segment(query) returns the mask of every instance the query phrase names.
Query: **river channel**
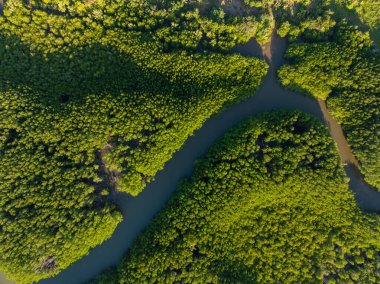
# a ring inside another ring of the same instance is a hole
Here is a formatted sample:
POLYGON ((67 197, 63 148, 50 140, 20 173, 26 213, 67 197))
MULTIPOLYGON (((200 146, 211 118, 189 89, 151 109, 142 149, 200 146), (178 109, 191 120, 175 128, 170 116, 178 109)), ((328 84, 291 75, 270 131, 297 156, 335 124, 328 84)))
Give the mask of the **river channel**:
MULTIPOLYGON (((156 176, 155 181, 149 184, 141 194, 134 198, 119 192, 116 197, 117 203, 125 219, 118 226, 111 238, 95 248, 91 252, 55 277, 40 281, 39 284, 74 284, 85 283, 109 267, 118 263, 125 252, 139 233, 144 229, 165 204, 176 189, 180 180, 191 175, 193 170, 195 161, 203 156, 212 145, 226 132, 237 123, 249 117, 266 111, 284 109, 299 110, 315 116, 329 127, 331 135, 338 147, 342 161, 346 164, 345 169, 350 179, 349 188, 354 192, 358 205, 364 210, 380 212, 380 193, 375 190, 362 181, 362 177, 357 168, 358 163, 353 155, 340 126, 328 112, 325 103, 293 92, 283 88, 277 80, 276 71, 284 62, 283 56, 287 46, 286 40, 273 35, 271 43, 262 48, 253 40, 242 46, 234 48, 233 52, 247 56, 264 57, 270 66, 268 73, 257 93, 253 94, 251 98, 240 103, 229 107, 211 118, 193 135, 156 176)), ((0 275, 0 283, 13 283, 3 281, 0 275)))

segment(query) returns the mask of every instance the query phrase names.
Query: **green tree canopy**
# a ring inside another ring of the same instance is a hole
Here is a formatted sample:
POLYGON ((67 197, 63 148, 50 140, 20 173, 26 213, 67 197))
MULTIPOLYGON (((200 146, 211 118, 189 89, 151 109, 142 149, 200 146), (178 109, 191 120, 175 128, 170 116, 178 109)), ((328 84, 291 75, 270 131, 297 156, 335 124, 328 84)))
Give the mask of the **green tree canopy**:
POLYGON ((333 115, 342 125, 353 152, 360 162, 360 168, 365 176, 367 182, 380 189, 380 54, 372 48, 372 42, 367 34, 362 34, 359 30, 342 23, 337 29, 333 42, 314 44, 295 44, 290 47, 286 54, 289 64, 281 68, 278 73, 280 81, 287 87, 309 94, 319 99, 327 99, 327 103, 333 115))
POLYGON ((175 195, 144 232, 139 236, 118 266, 107 271, 91 283, 293 283, 346 282, 376 283, 380 280, 379 269, 380 259, 379 216, 363 213, 356 204, 353 195, 349 190, 336 147, 324 126, 314 118, 295 112, 272 112, 252 118, 238 125, 228 133, 197 163, 193 176, 183 181, 175 195))

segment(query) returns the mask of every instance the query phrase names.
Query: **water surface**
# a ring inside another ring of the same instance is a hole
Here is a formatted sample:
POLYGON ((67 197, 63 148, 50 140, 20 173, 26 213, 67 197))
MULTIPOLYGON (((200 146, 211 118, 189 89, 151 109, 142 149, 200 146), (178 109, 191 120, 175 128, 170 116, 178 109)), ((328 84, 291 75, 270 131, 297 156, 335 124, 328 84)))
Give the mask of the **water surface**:
POLYGON ((253 56, 265 58, 270 65, 269 71, 257 93, 248 100, 232 106, 207 121, 185 144, 165 165, 164 169, 157 174, 154 182, 150 183, 140 195, 134 198, 122 193, 117 194, 116 199, 124 218, 115 231, 111 238, 95 248, 87 255, 53 278, 42 280, 39 284, 74 284, 85 283, 107 268, 118 263, 125 252, 139 233, 147 226, 155 214, 159 212, 176 189, 180 180, 185 177, 191 176, 195 161, 203 156, 212 145, 225 133, 236 124, 249 117, 267 111, 283 109, 302 111, 314 115, 329 127, 332 137, 336 141, 342 160, 349 164, 344 168, 351 180, 349 185, 354 194, 359 205, 363 210, 380 211, 380 193, 376 191, 363 182, 361 176, 356 167, 358 162, 353 155, 340 126, 329 114, 324 103, 282 88, 276 79, 276 71, 284 62, 283 55, 287 47, 287 41, 274 35, 271 43, 262 48, 253 40, 242 46, 236 48, 232 51, 247 56, 253 56))

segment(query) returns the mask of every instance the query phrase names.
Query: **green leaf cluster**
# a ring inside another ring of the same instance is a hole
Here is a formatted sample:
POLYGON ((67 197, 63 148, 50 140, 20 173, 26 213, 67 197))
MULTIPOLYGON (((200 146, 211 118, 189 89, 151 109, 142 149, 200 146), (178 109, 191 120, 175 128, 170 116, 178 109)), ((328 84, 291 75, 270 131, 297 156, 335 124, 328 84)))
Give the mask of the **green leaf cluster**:
POLYGON ((182 182, 177 192, 144 232, 138 237, 118 266, 107 271, 91 283, 298 283, 377 283, 380 279, 380 259, 379 216, 361 212, 356 204, 353 195, 349 190, 336 147, 324 126, 314 118, 298 112, 271 112, 251 118, 235 127, 210 149, 204 158, 198 161, 192 177, 182 182))
POLYGON ((237 44, 246 42, 251 38, 262 31, 264 22, 259 18, 253 16, 245 17, 221 14, 216 18, 214 14, 217 9, 213 9, 209 13, 200 11, 200 1, 179 0, 175 1, 150 1, 144 0, 120 1, 101 1, 97 0, 91 1, 32 1, 28 4, 21 0, 8 0, 4 8, 4 16, 0 21, 0 30, 17 35, 34 46, 51 50, 59 47, 77 45, 86 42, 99 42, 109 30, 118 29, 128 33, 136 33, 154 40, 157 46, 164 51, 170 51, 174 49, 184 49, 192 52, 203 49, 222 51, 227 51, 237 44))
POLYGON ((341 124, 354 153, 360 163, 360 168, 365 176, 367 182, 380 189, 380 54, 372 48, 372 43, 368 34, 363 34, 358 30, 342 23, 337 29, 333 42, 315 44, 296 44, 291 46, 285 54, 290 63, 282 67, 278 74, 282 84, 293 89, 309 94, 319 99, 327 99, 327 103, 333 115, 341 124))
MULTIPOLYGON (((0 160, 3 166, 0 172, 1 187, 0 206, 0 268, 10 278, 22 283, 29 283, 55 275, 86 254, 94 247, 110 237, 122 217, 113 202, 116 189, 136 196, 182 145, 190 135, 210 117, 229 105, 246 98, 253 93, 260 84, 267 71, 267 64, 262 60, 234 55, 225 56, 217 53, 191 54, 179 51, 164 52, 150 34, 136 27, 129 29, 112 22, 106 26, 100 21, 113 19, 128 24, 122 18, 114 17, 117 10, 119 16, 132 17, 124 5, 125 1, 118 1, 105 7, 102 1, 31 1, 32 9, 23 1, 6 1, 4 13, 0 18, 0 160)), ((141 17, 145 17, 139 1, 128 1, 139 12, 141 17)))

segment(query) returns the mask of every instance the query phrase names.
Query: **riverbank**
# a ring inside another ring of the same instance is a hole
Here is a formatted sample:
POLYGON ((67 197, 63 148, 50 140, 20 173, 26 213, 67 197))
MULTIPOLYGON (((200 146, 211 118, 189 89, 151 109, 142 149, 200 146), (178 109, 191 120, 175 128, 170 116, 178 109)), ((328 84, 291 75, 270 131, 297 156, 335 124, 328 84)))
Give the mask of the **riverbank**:
MULTIPOLYGON (((118 263, 122 256, 136 237, 149 223, 154 216, 164 205, 176 189, 180 180, 184 177, 190 176, 193 170, 195 161, 204 155, 208 148, 212 146, 221 136, 237 123, 248 117, 267 111, 282 109, 290 109, 302 111, 313 115, 330 127, 332 137, 336 140, 340 152, 345 142, 348 146, 340 127, 332 117, 326 117, 317 101, 313 99, 282 88, 277 80, 276 71, 284 62, 283 55, 287 47, 287 41, 274 35, 271 43, 263 49, 253 40, 243 46, 235 48, 233 52, 248 56, 264 57, 270 65, 269 71, 257 93, 248 100, 232 106, 207 121, 185 144, 173 157, 157 175, 154 182, 150 183, 140 195, 134 198, 122 193, 117 194, 117 203, 124 217, 111 238, 91 251, 91 253, 77 262, 54 278, 43 280, 38 283, 43 284, 68 284, 85 283, 107 268, 118 263)), ((350 187, 353 192, 359 205, 363 210, 380 211, 380 193, 373 190, 361 181, 360 177, 355 174, 355 167, 346 166, 345 170, 351 179, 350 187)), ((342 151, 341 155, 343 162, 348 156, 347 149, 342 151)))
POLYGON ((6 278, 4 273, 0 271, 0 284, 13 284, 16 282, 6 279, 8 278, 6 278))

